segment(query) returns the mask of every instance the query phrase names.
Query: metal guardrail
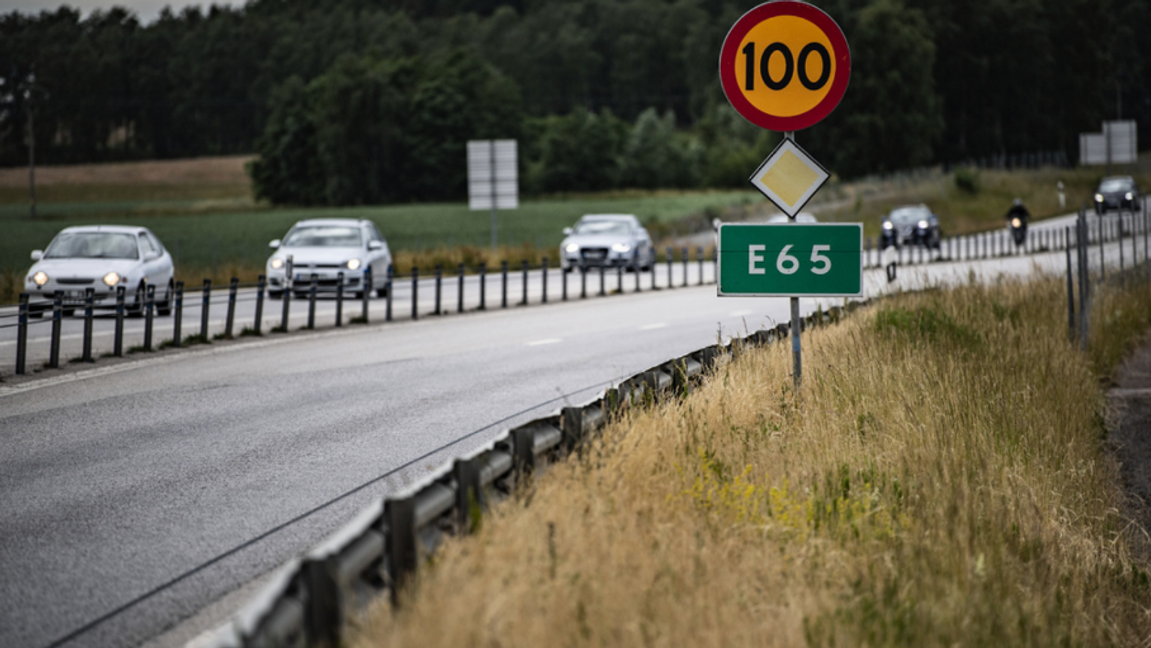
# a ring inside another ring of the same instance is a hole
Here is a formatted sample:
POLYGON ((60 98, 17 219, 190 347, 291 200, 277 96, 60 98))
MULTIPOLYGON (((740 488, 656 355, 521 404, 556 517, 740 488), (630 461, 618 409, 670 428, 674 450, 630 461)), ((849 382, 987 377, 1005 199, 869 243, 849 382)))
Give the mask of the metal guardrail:
MULTIPOLYGON (((627 408, 643 406, 664 398, 685 396, 723 354, 738 354, 743 348, 766 345, 788 338, 787 324, 732 340, 728 345, 712 345, 638 373, 583 404, 568 407, 506 431, 480 449, 446 464, 398 494, 374 502, 334 534, 301 557, 288 561, 271 580, 225 624, 187 644, 188 648, 245 648, 337 646, 346 638, 347 621, 376 596, 389 595, 393 602, 423 561, 433 553, 446 536, 472 533, 485 509, 510 496, 520 483, 543 475, 551 464, 577 452, 617 414, 627 408)), ((803 320, 803 328, 839 321, 845 309, 836 307, 812 314, 803 320)), ((855 302, 845 308, 850 311, 868 302, 855 302)))

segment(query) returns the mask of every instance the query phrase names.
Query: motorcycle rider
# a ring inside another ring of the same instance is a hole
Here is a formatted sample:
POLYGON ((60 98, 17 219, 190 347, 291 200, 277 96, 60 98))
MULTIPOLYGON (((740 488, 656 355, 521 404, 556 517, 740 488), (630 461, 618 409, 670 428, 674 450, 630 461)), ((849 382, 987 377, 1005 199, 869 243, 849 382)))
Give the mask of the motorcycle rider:
POLYGON ((1005 216, 1008 228, 1011 232, 1017 246, 1021 245, 1025 242, 1028 222, 1030 215, 1020 198, 1014 199, 1012 207, 1008 210, 1005 216))

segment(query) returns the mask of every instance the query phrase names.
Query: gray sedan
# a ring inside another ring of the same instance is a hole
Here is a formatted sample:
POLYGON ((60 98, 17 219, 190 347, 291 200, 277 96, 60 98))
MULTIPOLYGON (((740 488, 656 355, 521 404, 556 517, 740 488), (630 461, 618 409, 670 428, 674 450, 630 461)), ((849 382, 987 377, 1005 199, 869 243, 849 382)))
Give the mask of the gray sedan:
POLYGON ((566 273, 574 268, 585 269, 591 267, 624 267, 630 270, 649 270, 654 265, 656 256, 650 235, 633 214, 589 214, 583 216, 574 227, 563 229, 565 236, 560 247, 561 266, 566 273))

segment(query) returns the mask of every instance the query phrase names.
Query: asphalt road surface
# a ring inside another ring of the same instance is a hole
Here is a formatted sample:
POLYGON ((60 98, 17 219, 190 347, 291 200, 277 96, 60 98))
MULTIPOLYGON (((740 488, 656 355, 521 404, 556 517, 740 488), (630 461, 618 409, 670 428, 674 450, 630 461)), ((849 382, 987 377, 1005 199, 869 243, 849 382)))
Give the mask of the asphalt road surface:
MULTIPOLYGON (((182 641, 223 621, 227 611, 187 618, 320 541, 373 499, 393 492, 435 467, 498 436, 501 430, 554 411, 567 402, 585 402, 612 382, 727 337, 788 320, 788 299, 717 299, 714 286, 651 290, 640 293, 358 326, 200 347, 0 383, 0 581, 0 646, 134 646, 165 633, 167 643, 182 641)), ((902 270, 890 285, 877 269, 866 274, 867 295, 953 281, 1064 270, 1064 254, 1060 252, 967 263, 934 263, 902 270)), ((803 299, 804 313, 843 301, 803 299)), ((1117 264, 1114 243, 1104 254, 1117 264)))

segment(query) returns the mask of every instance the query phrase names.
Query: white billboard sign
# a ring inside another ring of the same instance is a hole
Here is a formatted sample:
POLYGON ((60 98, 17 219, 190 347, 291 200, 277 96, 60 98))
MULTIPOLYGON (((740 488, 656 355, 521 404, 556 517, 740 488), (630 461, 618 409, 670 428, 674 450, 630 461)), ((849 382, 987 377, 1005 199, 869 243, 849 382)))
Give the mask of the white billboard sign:
POLYGON ((474 140, 467 143, 467 161, 470 210, 514 209, 518 208, 518 165, 516 140, 474 140))
POLYGON ((1104 121, 1102 133, 1080 133, 1080 165, 1127 164, 1137 162, 1137 129, 1135 120, 1104 121))

